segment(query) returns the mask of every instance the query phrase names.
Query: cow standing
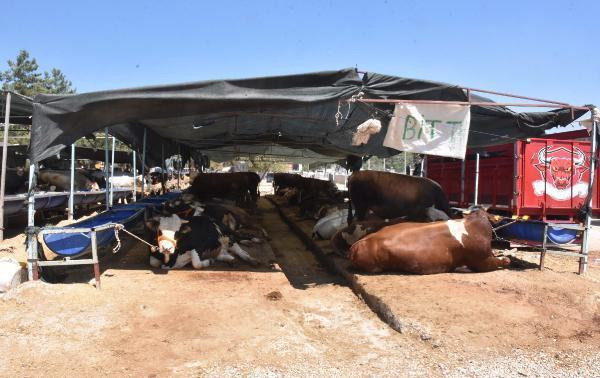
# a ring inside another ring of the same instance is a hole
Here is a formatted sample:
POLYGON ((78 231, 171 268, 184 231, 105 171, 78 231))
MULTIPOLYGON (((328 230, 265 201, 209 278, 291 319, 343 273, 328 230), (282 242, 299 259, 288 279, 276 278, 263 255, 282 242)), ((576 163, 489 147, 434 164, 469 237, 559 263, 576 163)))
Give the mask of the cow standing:
POLYGON ((197 198, 202 201, 209 200, 213 198, 226 198, 233 199, 239 202, 257 201, 258 195, 258 185, 260 181, 260 177, 256 174, 252 172, 237 172, 235 173, 199 173, 194 179, 191 186, 190 191, 197 198))
POLYGON ((477 208, 466 213, 464 219, 422 223, 407 222, 388 226, 363 238, 351 246, 349 253, 349 259, 352 266, 358 269, 371 273, 377 273, 387 271, 398 271, 416 274, 430 274, 450 272, 459 267, 465 266, 476 272, 487 272, 503 267, 507 267, 510 263, 509 258, 498 258, 493 255, 491 247, 492 233, 492 228, 487 211, 477 208))
POLYGON ((353 221, 352 206, 354 206, 358 220, 364 220, 369 210, 382 219, 388 219, 405 216, 410 221, 424 221, 432 218, 432 213, 450 218, 451 214, 450 207, 446 196, 438 183, 427 178, 417 177, 378 171, 359 171, 353 173, 348 180, 349 204, 348 225, 353 221))
POLYGON ((23 193, 27 192, 27 184, 28 179, 27 175, 25 171, 21 166, 16 168, 7 168, 6 171, 5 190, 5 194, 14 194, 23 193))

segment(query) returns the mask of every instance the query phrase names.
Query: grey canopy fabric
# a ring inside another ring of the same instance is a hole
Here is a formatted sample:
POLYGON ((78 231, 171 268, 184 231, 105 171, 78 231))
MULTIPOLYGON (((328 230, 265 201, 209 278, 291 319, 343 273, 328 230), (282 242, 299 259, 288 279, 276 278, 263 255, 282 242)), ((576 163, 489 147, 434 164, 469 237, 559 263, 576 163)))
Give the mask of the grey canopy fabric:
MULTIPOLYGON (((176 153, 180 147, 199 150, 217 161, 229 157, 274 152, 281 155, 287 154, 316 161, 338 160, 350 154, 363 155, 391 156, 399 152, 382 146, 390 113, 393 108, 391 104, 377 104, 349 103, 342 101, 360 94, 365 98, 467 101, 464 90, 455 85, 369 73, 360 76, 354 68, 340 70, 294 75, 233 80, 207 81, 183 84, 97 92, 75 95, 38 95, 34 101, 33 124, 29 155, 34 163, 54 154, 77 139, 105 127, 118 138, 139 151, 144 128, 148 129, 147 146, 149 155, 159 160, 164 147, 166 157, 176 153), (359 147, 351 145, 352 135, 358 125, 371 117, 381 118, 384 129, 372 137, 368 144, 359 147)), ((472 106, 470 147, 503 143, 508 139, 542 135, 545 129, 572 122, 570 110, 566 109, 537 113, 516 113, 507 108, 472 106)), ((575 119, 585 112, 577 111, 575 119)))

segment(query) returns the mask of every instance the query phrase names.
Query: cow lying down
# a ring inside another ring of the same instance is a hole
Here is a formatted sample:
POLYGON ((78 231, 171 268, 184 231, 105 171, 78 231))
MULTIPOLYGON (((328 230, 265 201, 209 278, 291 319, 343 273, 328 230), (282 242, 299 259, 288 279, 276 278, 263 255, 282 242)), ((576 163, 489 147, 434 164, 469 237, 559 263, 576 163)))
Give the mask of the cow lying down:
POLYGON ((384 227, 406 221, 405 217, 401 217, 388 220, 373 219, 362 221, 355 221, 349 226, 344 227, 338 230, 330 239, 330 243, 335 253, 345 257, 350 247, 359 240, 368 235, 378 231, 384 227))
POLYGON ((188 219, 192 216, 202 215, 206 215, 224 232, 233 237, 243 244, 250 244, 249 240, 256 242, 262 242, 261 237, 268 238, 268 235, 264 229, 251 223, 251 217, 246 211, 236 206, 214 203, 202 203, 196 200, 192 197, 185 197, 185 198, 173 200, 165 203, 163 211, 168 215, 172 214, 176 214, 183 219, 188 219))
MULTIPOLYGON (((340 238, 347 244, 345 248, 341 247, 345 251, 355 242, 366 235, 374 232, 387 225, 406 221, 406 216, 398 217, 391 219, 385 219, 377 218, 375 214, 367 214, 372 217, 363 221, 354 221, 348 227, 347 222, 348 209, 345 209, 332 212, 318 221, 313 228, 313 238, 320 238, 326 240, 332 240, 332 243, 337 243, 338 246, 342 246, 344 242, 340 241, 340 238), (337 237, 338 240, 334 242, 333 239, 337 237)), ((432 206, 426 209, 424 221, 428 222, 451 219, 445 213, 432 206)), ((342 249, 334 247, 338 253, 342 249)))
POLYGON ((507 267, 510 263, 509 258, 496 258, 491 251, 492 229, 487 212, 479 207, 466 212, 464 218, 460 220, 451 220, 426 223, 405 222, 388 226, 363 238, 352 245, 349 252, 349 259, 352 266, 358 269, 371 273, 377 273, 385 271, 399 271, 416 274, 430 274, 450 272, 460 267, 465 266, 474 272, 487 272, 502 267, 507 267))
POLYGON ((235 259, 234 255, 254 266, 258 265, 258 261, 253 258, 236 243, 230 243, 230 239, 223 235, 221 231, 207 215, 193 216, 189 220, 183 220, 176 214, 147 221, 147 226, 158 232, 158 251, 150 253, 150 265, 157 268, 168 269, 182 268, 190 263, 196 269, 208 267, 213 260, 231 262, 235 259))

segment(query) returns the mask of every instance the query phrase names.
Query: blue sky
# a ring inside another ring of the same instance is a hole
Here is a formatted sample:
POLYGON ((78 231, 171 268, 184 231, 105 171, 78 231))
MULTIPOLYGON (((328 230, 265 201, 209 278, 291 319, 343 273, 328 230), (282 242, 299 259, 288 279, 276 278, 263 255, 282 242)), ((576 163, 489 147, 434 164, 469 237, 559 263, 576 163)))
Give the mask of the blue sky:
POLYGON ((351 67, 401 76, 427 79, 564 101, 579 104, 594 103, 600 106, 600 29, 597 25, 600 8, 600 1, 391 1, 191 1, 22 1, 4 0, 2 4, 2 33, 0 48, 0 69, 6 69, 6 60, 15 57, 20 49, 27 49, 38 61, 42 69, 61 68, 81 92, 115 88, 225 78, 233 78, 305 72, 351 67))

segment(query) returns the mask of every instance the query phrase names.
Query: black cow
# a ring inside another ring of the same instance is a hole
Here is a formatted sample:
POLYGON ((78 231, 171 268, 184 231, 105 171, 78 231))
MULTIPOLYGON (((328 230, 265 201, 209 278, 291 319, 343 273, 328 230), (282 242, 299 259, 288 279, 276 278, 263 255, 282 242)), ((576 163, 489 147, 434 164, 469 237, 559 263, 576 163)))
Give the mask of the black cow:
POLYGON ((5 190, 5 194, 11 194, 26 193, 28 188, 26 184, 28 180, 28 176, 24 169, 20 167, 16 168, 7 168, 6 171, 5 190))

